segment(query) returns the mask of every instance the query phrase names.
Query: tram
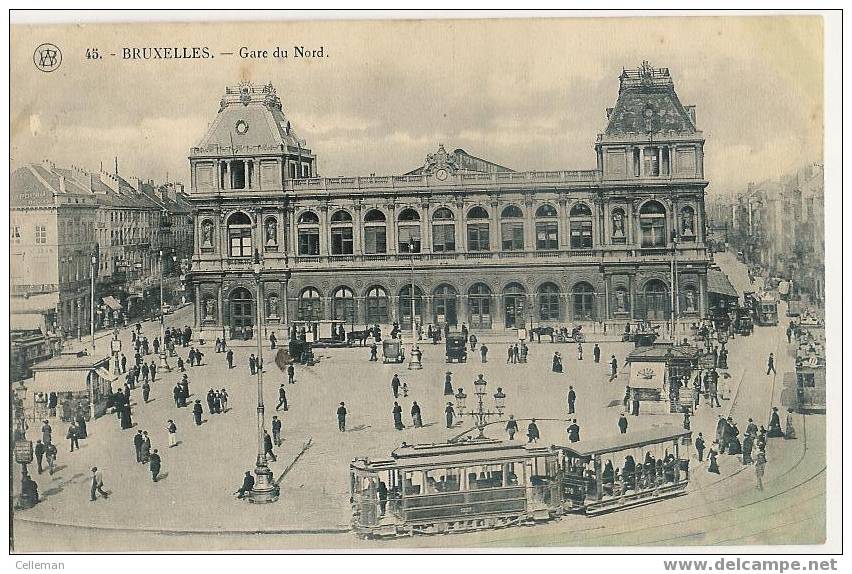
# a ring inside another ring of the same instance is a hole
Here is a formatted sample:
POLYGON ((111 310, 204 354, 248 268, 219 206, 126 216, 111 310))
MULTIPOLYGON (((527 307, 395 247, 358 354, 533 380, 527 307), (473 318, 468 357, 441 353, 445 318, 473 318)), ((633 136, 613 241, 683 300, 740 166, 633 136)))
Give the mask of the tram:
POLYGON ((548 447, 481 438, 461 442, 437 444, 403 445, 393 451, 389 459, 356 458, 350 465, 350 490, 353 513, 352 526, 358 536, 374 538, 444 533, 488 529, 549 520, 561 513, 560 485, 557 452, 548 447))
POLYGON ((563 511, 592 515, 623 509, 684 494, 689 481, 689 460, 686 452, 691 441, 691 433, 672 424, 648 430, 583 441, 555 447, 559 454, 559 472, 562 484, 563 511))

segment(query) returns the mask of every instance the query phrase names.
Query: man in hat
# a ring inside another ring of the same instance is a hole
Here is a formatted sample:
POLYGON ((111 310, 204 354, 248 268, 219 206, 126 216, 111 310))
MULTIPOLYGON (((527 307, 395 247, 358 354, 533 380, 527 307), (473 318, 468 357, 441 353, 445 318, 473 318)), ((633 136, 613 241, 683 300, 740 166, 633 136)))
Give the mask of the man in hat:
POLYGON ((614 354, 611 357, 610 363, 611 373, 609 381, 613 381, 617 376, 618 363, 616 358, 614 354))
POLYGON ((572 419, 571 423, 568 427, 567 430, 569 441, 573 443, 575 442, 579 442, 580 438, 580 428, 577 423, 577 419, 572 419))
POLYGON ((454 419, 455 413, 453 406, 451 402, 447 402, 447 406, 445 407, 446 423, 447 428, 452 428, 454 419))
POLYGON ((200 426, 202 424, 202 420, 203 408, 200 402, 200 399, 196 399, 193 408, 193 414, 196 426, 200 426))
POLYGON ((536 443, 540 437, 540 433, 538 428, 536 424, 536 419, 533 418, 529 424, 527 434, 528 439, 528 443, 536 443))
POLYGON ((243 483, 238 491, 238 498, 242 499, 247 495, 249 495, 254 488, 255 480, 250 471, 246 471, 244 476, 243 483))
POLYGON ((399 394, 400 380, 398 374, 394 374, 391 382, 391 386, 394 398, 398 398, 399 394))
POLYGON ((154 482, 158 482, 158 476, 160 472, 161 468, 161 458, 158 452, 158 449, 154 449, 149 458, 149 469, 152 475, 152 479, 154 482))
POLYGON ((621 434, 626 434, 628 427, 628 421, 624 413, 621 413, 618 421, 618 425, 621 434))
POLYGON ((345 432, 346 428, 346 422, 347 410, 345 406, 344 402, 340 402, 340 404, 337 410, 338 427, 340 432, 345 432))
POLYGON ((518 431, 518 426, 517 422, 514 417, 514 415, 510 415, 509 419, 506 426, 506 430, 509 436, 509 440, 514 440, 514 436, 518 431))
POLYGON ((96 466, 91 468, 91 482, 90 501, 96 501, 98 492, 105 500, 109 497, 108 493, 103 490, 104 483, 103 478, 103 473, 96 466))
POLYGON ((569 390, 567 394, 568 414, 574 414, 575 410, 576 393, 573 388, 573 386, 569 385, 569 390))
POLYGON ((767 370, 766 374, 769 375, 771 371, 773 374, 777 374, 775 369, 774 358, 774 354, 770 353, 768 357, 767 364, 767 370))
POLYGON ((695 441, 695 445, 698 461, 699 462, 703 462, 703 455, 705 448, 705 443, 704 439, 703 434, 699 432, 697 437, 695 441))

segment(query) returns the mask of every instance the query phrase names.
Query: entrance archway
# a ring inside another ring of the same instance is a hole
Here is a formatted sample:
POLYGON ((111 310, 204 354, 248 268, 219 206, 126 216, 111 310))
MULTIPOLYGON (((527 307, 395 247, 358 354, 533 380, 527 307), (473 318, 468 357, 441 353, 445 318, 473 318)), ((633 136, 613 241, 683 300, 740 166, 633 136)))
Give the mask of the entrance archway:
POLYGON ((644 288, 644 300, 647 320, 669 320, 671 308, 669 292, 667 286, 661 280, 655 279, 647 282, 644 288))
POLYGON ((250 292, 245 288, 240 287, 231 292, 229 299, 229 315, 230 321, 231 337, 243 337, 247 331, 250 332, 254 324, 255 316, 254 318, 253 298, 250 292))
MULTIPOLYGON (((399 321, 401 329, 410 330, 412 326, 411 307, 412 296, 411 295, 411 285, 405 285, 399 292, 399 321)), ((421 289, 415 286, 414 293, 414 314, 417 322, 422 325, 423 319, 423 294, 421 289)))
POLYGON ((470 288, 468 292, 469 311, 470 311, 469 321, 472 329, 492 329, 492 324, 491 300, 492 296, 490 288, 486 285, 482 283, 477 283, 470 288))
POLYGON ((526 323, 526 291, 524 287, 517 283, 511 283, 504 288, 503 293, 504 317, 504 326, 507 328, 523 328, 526 323))
POLYGON ((454 326, 457 324, 457 292, 452 286, 444 284, 436 288, 433 293, 433 321, 435 325, 439 325, 448 324, 454 326))

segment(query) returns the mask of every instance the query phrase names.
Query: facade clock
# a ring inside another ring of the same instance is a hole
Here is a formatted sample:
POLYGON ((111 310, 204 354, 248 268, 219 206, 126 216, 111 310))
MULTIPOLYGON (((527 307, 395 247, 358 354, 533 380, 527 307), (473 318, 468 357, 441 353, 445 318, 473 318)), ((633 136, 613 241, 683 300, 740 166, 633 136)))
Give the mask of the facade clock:
POLYGON ((436 170, 435 175, 438 180, 443 181, 447 179, 448 175, 448 171, 445 169, 441 168, 441 169, 436 170))
POLYGON ((243 135, 247 132, 249 127, 247 123, 243 120, 238 120, 235 125, 235 129, 238 134, 243 135))

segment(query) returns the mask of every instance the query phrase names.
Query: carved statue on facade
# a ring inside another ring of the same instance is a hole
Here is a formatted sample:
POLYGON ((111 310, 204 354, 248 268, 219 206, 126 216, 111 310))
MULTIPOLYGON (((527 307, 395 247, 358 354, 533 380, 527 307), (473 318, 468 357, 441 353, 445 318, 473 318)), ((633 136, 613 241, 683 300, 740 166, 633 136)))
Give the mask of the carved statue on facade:
POLYGON ((627 294, 624 289, 619 289, 615 291, 616 312, 627 312, 627 303, 626 305, 627 294))
POLYGON ((695 292, 691 289, 687 289, 685 292, 686 312, 693 312, 696 310, 695 305, 695 292))
POLYGON ((205 300, 204 307, 204 318, 214 320, 216 315, 216 302, 212 298, 205 300))
POLYGON ((268 297, 267 304, 267 316, 274 317, 278 316, 279 303, 277 294, 272 294, 268 297))
POLYGON ((210 220, 205 220, 202 224, 202 247, 213 247, 213 224, 210 220))
POLYGON ((681 213, 681 220, 682 224, 681 229, 681 234, 690 236, 695 234, 694 231, 694 211, 690 208, 684 208, 681 213))
POLYGON ((277 245, 277 227, 275 219, 270 219, 266 221, 265 232, 265 238, 266 236, 265 244, 268 246, 272 246, 277 245))
POLYGON ((624 221, 624 213, 620 210, 615 210, 612 215, 612 219, 613 231, 612 236, 615 238, 625 238, 624 221))

